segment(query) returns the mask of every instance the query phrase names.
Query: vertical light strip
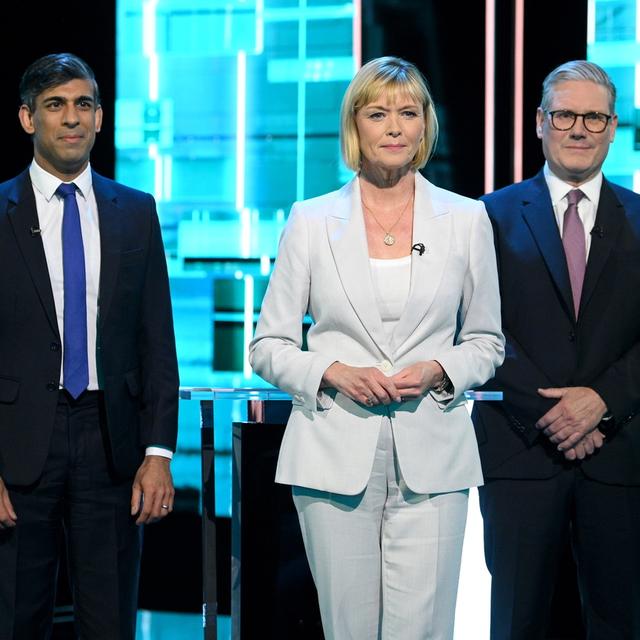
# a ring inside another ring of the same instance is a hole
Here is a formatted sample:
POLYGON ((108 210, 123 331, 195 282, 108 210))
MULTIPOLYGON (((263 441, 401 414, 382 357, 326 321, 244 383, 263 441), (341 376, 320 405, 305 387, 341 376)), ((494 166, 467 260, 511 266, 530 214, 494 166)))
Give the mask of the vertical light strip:
POLYGON ((297 137, 296 160, 296 200, 300 201, 304 199, 305 166, 305 136, 306 114, 306 68, 307 30, 307 18, 306 16, 307 4, 306 0, 300 0, 298 10, 299 14, 298 27, 298 89, 297 112, 297 137))
POLYGON ((148 91, 149 100, 153 101, 157 101, 159 93, 159 75, 156 37, 157 25, 157 19, 156 12, 158 0, 147 0, 143 5, 142 9, 143 29, 143 55, 148 58, 149 63, 148 82, 149 82, 148 91))
POLYGON ((255 27, 256 31, 254 52, 257 54, 262 54, 264 50, 264 0, 256 0, 256 22, 255 27))
POLYGON ((251 251, 251 217, 249 208, 245 207, 240 211, 240 256, 245 259, 250 257, 251 251))
POLYGON ((524 41, 524 0, 515 0, 514 33, 514 67, 513 138, 513 182, 520 182, 523 178, 523 110, 524 106, 523 95, 524 41))
POLYGON ((173 157, 169 154, 163 156, 163 199, 166 201, 170 201, 172 197, 172 163, 173 157))
POLYGON ((353 12, 352 39, 353 41, 352 46, 354 66, 354 74, 361 67, 362 63, 362 4, 361 0, 353 0, 353 12))
POLYGON ((157 54, 154 54, 149 57, 149 100, 155 103, 158 99, 159 93, 159 63, 157 54))
MULTIPOLYGON (((595 23, 596 13, 595 4, 595 0, 588 0, 587 7, 588 7, 587 32, 587 44, 591 45, 595 43, 595 34, 596 28, 595 23)), ((636 40, 638 40, 638 29, 640 28, 639 24, 640 25, 638 13, 636 13, 636 40)))
POLYGON ((249 379, 253 373, 249 362, 249 345, 253 335, 254 294, 254 278, 250 275, 244 275, 244 315, 243 338, 243 374, 245 379, 249 379))
POLYGON ((241 212, 245 205, 245 187, 246 133, 246 52, 239 49, 237 56, 236 119, 236 183, 235 206, 237 211, 241 212))
POLYGON ((484 154, 484 192, 488 193, 494 190, 494 170, 495 154, 494 150, 495 138, 495 0, 486 0, 485 5, 485 119, 484 154))
POLYGON ((159 151, 157 142, 148 143, 148 158, 153 161, 154 171, 154 197, 157 201, 161 201, 163 198, 163 158, 159 151))

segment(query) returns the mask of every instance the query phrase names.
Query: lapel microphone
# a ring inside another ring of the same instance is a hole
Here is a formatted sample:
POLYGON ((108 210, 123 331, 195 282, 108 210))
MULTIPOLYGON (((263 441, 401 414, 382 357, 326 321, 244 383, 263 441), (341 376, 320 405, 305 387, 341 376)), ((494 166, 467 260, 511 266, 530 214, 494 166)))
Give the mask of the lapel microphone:
POLYGON ((601 240, 604 236, 604 229, 599 225, 595 225, 589 234, 593 235, 597 235, 601 240))
POLYGON ((425 245, 422 243, 415 243, 411 248, 411 252, 416 251, 418 252, 419 256, 421 256, 425 253, 426 249, 425 245))
POLYGON ((41 229, 36 227, 32 227, 34 226, 30 227, 30 235, 33 237, 37 237, 35 236, 41 235, 41 229))

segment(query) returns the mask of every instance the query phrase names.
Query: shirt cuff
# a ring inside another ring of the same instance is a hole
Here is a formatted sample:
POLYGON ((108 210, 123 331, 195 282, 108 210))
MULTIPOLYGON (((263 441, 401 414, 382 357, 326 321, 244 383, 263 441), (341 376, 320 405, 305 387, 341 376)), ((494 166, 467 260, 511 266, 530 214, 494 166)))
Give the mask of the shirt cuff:
POLYGON ((166 448, 158 446, 150 446, 145 449, 145 456, 156 455, 154 456, 159 456, 167 458, 171 460, 173 457, 173 452, 166 448))

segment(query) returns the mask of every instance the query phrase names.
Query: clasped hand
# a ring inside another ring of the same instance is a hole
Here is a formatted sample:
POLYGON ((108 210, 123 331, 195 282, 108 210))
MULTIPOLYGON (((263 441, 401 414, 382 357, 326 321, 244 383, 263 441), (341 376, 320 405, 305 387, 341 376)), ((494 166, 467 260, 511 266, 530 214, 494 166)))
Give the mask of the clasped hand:
POLYGON ((535 426, 542 431, 557 448, 569 460, 582 459, 591 454, 597 449, 603 446, 605 437, 597 428, 607 410, 606 405, 600 396, 593 389, 586 387, 566 387, 558 388, 537 389, 542 397, 559 400, 556 404, 538 420, 535 426))
POLYGON ((440 364, 435 361, 425 361, 416 363, 404 368, 392 376, 387 376, 381 371, 375 367, 355 367, 336 362, 327 368, 323 377, 323 386, 334 388, 354 401, 370 406, 381 404, 388 405, 393 402, 399 403, 404 399, 409 399, 419 397, 435 386, 442 380, 444 372, 440 364))
POLYGON ((17 516, 14 509, 7 489, 1 477, 0 480, 0 530, 7 528, 15 527, 17 520, 17 516))

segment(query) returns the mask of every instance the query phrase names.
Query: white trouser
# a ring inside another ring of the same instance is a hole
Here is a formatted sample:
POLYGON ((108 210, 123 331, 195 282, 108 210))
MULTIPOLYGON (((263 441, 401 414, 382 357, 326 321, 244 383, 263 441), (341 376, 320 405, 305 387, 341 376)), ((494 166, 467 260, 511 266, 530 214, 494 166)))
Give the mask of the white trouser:
POLYGON ((408 489, 404 481, 396 458, 390 421, 384 418, 381 429, 370 479, 364 492, 354 497, 293 486, 293 497, 298 513, 308 559, 317 589, 326 640, 450 640, 453 635, 455 607, 469 491, 432 494, 417 494, 408 489))

